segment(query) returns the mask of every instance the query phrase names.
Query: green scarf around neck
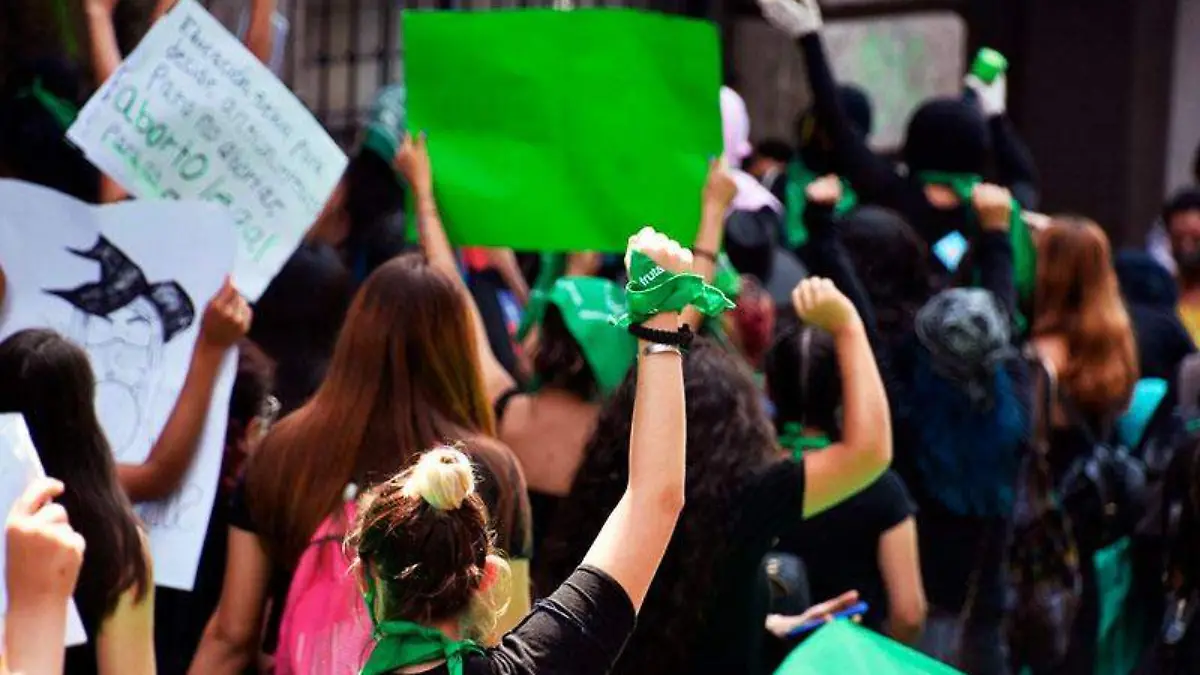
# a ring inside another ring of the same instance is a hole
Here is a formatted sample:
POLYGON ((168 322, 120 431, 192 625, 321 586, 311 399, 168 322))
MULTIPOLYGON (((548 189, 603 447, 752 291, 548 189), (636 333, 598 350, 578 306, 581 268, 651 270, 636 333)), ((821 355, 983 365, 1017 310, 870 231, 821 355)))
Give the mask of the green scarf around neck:
MULTIPOLYGON (((1010 219, 1009 236, 1013 252, 1014 279, 1019 305, 1027 306, 1032 303, 1036 281, 1036 250, 1030 229, 1022 217, 1022 207, 1014 197, 1010 219)), ((972 220, 971 226, 975 230, 980 229, 974 209, 970 207, 973 191, 983 181, 981 176, 974 174, 963 174, 940 172, 921 172, 916 176, 927 185, 941 185, 951 190, 966 206, 972 220)), ((1027 319, 1018 311, 1014 318, 1020 331, 1024 331, 1027 326, 1027 319)), ((974 283, 979 283, 977 274, 974 283)), ((969 232, 968 238, 976 232, 969 232)))
POLYGON ((375 580, 368 575, 364 599, 374 627, 373 634, 375 645, 360 675, 386 675, 406 667, 444 660, 450 675, 462 675, 464 658, 469 653, 483 653, 483 649, 471 640, 454 641, 447 637, 440 631, 411 622, 400 620, 377 622, 375 615, 375 580))
MULTIPOLYGON (((808 241, 808 231, 803 219, 807 203, 806 188, 820 177, 798 158, 788 165, 786 182, 785 203, 786 201, 785 228, 788 249, 797 249, 808 241)), ((837 216, 843 214, 854 208, 858 202, 857 195, 846 179, 841 179, 842 187, 842 197, 833 210, 837 216)))
POLYGON ((832 443, 831 439, 825 435, 809 435, 802 424, 798 422, 786 422, 778 436, 778 441, 782 447, 790 451, 795 460, 801 460, 806 453, 828 448, 832 443))

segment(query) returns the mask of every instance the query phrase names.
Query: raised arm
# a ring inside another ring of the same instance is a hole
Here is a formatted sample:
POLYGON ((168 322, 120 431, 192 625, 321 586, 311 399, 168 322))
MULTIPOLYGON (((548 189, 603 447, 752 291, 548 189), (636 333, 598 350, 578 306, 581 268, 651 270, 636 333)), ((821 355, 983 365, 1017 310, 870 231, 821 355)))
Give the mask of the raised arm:
POLYGON ((820 34, 823 23, 817 0, 758 0, 764 17, 778 29, 796 40, 805 63, 818 127, 832 143, 835 166, 838 172, 850 182, 863 201, 900 209, 906 200, 907 184, 896 172, 890 161, 875 154, 852 126, 842 107, 836 84, 827 59, 820 34))
POLYGON ((145 462, 137 465, 124 464, 118 465, 118 479, 129 497, 135 503, 165 499, 179 488, 198 450, 211 402, 214 388, 222 362, 230 348, 248 332, 252 315, 250 307, 227 279, 225 284, 207 306, 184 384, 168 419, 145 462))
MULTIPOLYGON (((120 0, 85 0, 85 11, 91 48, 91 57, 95 86, 99 87, 116 72, 122 60, 113 20, 113 11, 120 0)), ((100 203, 110 203, 126 199, 127 193, 113 180, 102 172, 100 180, 100 203)))
MULTIPOLYGON (((582 562, 605 571, 626 591, 635 609, 639 610, 667 547, 684 504, 686 425, 681 353, 677 350, 640 342, 637 385, 629 450, 629 477, 626 491, 606 521, 582 562)), ((692 255, 673 241, 647 228, 631 239, 629 250, 643 252, 668 272, 684 273, 692 268, 692 255)), ((680 316, 675 313, 662 313, 644 322, 649 329, 674 332, 679 328, 680 316)))
POLYGON ((805 471, 804 516, 810 517, 838 503, 861 490, 880 476, 890 463, 892 455, 892 432, 887 396, 862 322, 849 300, 827 279, 811 277, 802 282, 793 293, 794 306, 799 319, 833 334, 842 383, 844 420, 842 440, 821 452, 806 454, 803 459, 805 471))
POLYGON ((68 607, 83 560, 85 541, 70 527, 65 509, 51 500, 63 493, 64 485, 57 480, 42 478, 30 485, 18 499, 7 516, 6 531, 7 562, 5 580, 8 604, 5 620, 3 657, 0 661, 0 672, 28 675, 56 674, 63 672, 64 650, 68 607))
POLYGON ((981 230, 973 244, 975 250, 973 257, 980 275, 981 287, 993 293, 1011 318, 1016 315, 1017 301, 1013 264, 1013 249, 1009 235, 1013 197, 1009 191, 996 185, 979 184, 972 195, 973 206, 979 217, 981 230))
POLYGON ((470 293, 460 274, 453 249, 445 232, 434 196, 433 174, 425 135, 424 131, 415 138, 410 134, 404 140, 394 160, 395 168, 406 178, 415 206, 418 234, 422 251, 431 266, 443 272, 456 286, 467 303, 475 330, 476 351, 482 371, 488 400, 493 402, 516 385, 514 379, 504 368, 491 349, 485 325, 470 293))
MULTIPOLYGON (((720 252, 724 235, 725 217, 737 191, 736 183, 721 162, 717 160, 710 163, 708 174, 702 195, 701 219, 693 247, 693 272, 701 276, 707 282, 711 282, 715 273, 717 256, 720 252)), ((681 321, 697 332, 703 320, 698 310, 689 306, 682 314, 681 321)))
POLYGON ((245 40, 246 47, 264 64, 269 64, 273 49, 273 29, 272 20, 277 4, 276 0, 252 0, 250 14, 245 40))
POLYGON ((973 74, 968 74, 963 82, 974 93, 982 111, 987 118, 998 177, 1001 184, 1011 189, 1025 209, 1036 209, 1038 198, 1038 177, 1032 155, 1006 115, 1007 95, 1007 76, 1001 73, 990 83, 985 83, 973 74))

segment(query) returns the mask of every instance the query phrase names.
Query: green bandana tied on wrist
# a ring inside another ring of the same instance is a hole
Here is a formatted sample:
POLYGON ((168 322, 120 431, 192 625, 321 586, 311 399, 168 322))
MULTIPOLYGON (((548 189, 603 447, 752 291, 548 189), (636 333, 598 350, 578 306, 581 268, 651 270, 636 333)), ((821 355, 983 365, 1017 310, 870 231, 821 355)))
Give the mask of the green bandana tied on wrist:
POLYGON ((451 640, 438 630, 401 620, 378 622, 375 617, 375 580, 367 574, 367 590, 363 595, 374 626, 373 636, 376 642, 369 658, 360 675, 386 675, 405 667, 430 663, 444 659, 450 675, 462 675, 464 657, 469 653, 483 653, 483 648, 469 640, 459 641, 451 640))
MULTIPOLYGON (((794 250, 807 242, 809 236, 804 220, 807 198, 806 190, 809 185, 821 177, 814 172, 801 161, 797 159, 788 164, 785 193, 786 212, 785 217, 786 245, 794 250)), ((842 196, 834 209, 835 215, 841 215, 853 209, 858 203, 857 195, 845 179, 840 179, 842 186, 842 196)))
POLYGON ((825 435, 810 436, 805 433, 804 426, 797 422, 786 422, 778 436, 778 441, 782 447, 790 451, 795 460, 801 460, 807 452, 827 449, 832 443, 831 439, 825 435))
MULTIPOLYGON (((1014 280, 1019 304, 1026 305, 1032 302, 1036 281, 1036 250, 1029 227, 1024 221, 1020 204, 1014 199, 1010 218, 1009 237, 1013 252, 1014 280)), ((939 185, 947 188, 969 207, 975 187, 983 182, 982 177, 974 174, 962 174, 938 172, 921 172, 917 177, 926 185, 939 185)), ((1024 332, 1028 324, 1026 318, 1018 311, 1014 319, 1020 332, 1024 332)), ((977 219, 973 208, 967 208, 972 218, 977 219)), ((979 226, 977 221, 971 224, 977 231, 979 226)), ((977 274, 972 283, 978 283, 977 274)))
POLYGON ((399 85, 392 85, 381 90, 372 105, 369 122, 365 129, 360 149, 374 153, 389 166, 393 165, 394 158, 405 136, 406 112, 406 89, 399 85))
POLYGON ((643 253, 635 251, 630 256, 630 278, 626 290, 628 313, 612 318, 613 323, 623 328, 640 323, 660 313, 682 311, 689 306, 694 306, 702 315, 710 317, 732 308, 734 304, 718 289, 706 283, 700 276, 693 274, 678 274, 665 270, 643 253))

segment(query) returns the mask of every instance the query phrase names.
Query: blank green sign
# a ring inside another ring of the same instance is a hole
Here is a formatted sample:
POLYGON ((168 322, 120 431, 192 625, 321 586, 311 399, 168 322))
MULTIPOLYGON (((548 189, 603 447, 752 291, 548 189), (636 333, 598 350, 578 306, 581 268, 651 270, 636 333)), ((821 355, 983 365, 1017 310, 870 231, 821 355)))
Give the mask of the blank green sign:
POLYGON ((477 12, 404 12, 403 21, 409 129, 428 132, 437 197, 452 242, 463 245, 508 246, 518 249, 624 251, 628 236, 644 225, 653 225, 689 245, 695 236, 708 157, 719 155, 722 145, 719 110, 720 58, 717 32, 712 24, 633 10, 597 9, 572 11, 524 10, 477 12))

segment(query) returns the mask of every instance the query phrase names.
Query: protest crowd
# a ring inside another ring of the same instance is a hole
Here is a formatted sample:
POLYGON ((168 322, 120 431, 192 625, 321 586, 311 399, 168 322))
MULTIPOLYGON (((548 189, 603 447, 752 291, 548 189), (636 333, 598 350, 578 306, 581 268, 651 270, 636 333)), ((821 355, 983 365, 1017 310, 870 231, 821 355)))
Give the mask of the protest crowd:
MULTIPOLYGON (((898 158, 871 150, 872 100, 862 88, 833 78, 816 0, 758 0, 764 18, 801 52, 812 104, 796 113, 796 142, 751 139, 746 103, 729 87, 714 88, 704 115, 725 132, 714 157, 662 158, 649 177, 690 162, 682 228, 652 218, 605 224, 612 247, 524 246, 576 226, 543 209, 544 223, 503 219, 512 195, 489 193, 500 214, 456 206, 471 158, 439 147, 439 126, 421 121, 417 79, 380 89, 369 123, 346 159, 318 126, 288 113, 291 97, 273 78, 255 94, 251 67, 224 52, 193 0, 162 0, 137 55, 119 46, 113 17, 122 0, 84 0, 91 72, 67 58, 8 63, 0 97, 0 421, 0 487, 7 513, 1 674, 191 675, 804 673, 1059 674, 1200 673, 1200 217, 1200 151, 1195 184, 1168 199, 1145 247, 1114 251, 1103 227, 1085 216, 1040 214, 1038 168, 1006 110, 1005 58, 985 49, 966 76, 960 96, 925 101, 912 116, 898 158), (201 117, 188 141, 189 102, 228 79, 250 102, 213 104, 234 122, 201 117), (525 238, 469 242, 461 213, 492 215, 525 238), (246 133, 257 145, 204 150, 220 133, 246 133), (160 67, 147 57, 158 31, 175 31, 160 67), (261 223, 292 215, 290 244, 261 223), (207 181, 221 161, 231 177, 186 193, 188 181, 207 181), (287 157, 266 146, 276 133, 289 140, 287 157)), ((243 53, 267 79, 275 0, 251 0, 243 53)), ((519 174, 526 150, 518 140, 476 148, 519 174)), ((654 190, 630 184, 569 186, 578 199, 654 190)))

